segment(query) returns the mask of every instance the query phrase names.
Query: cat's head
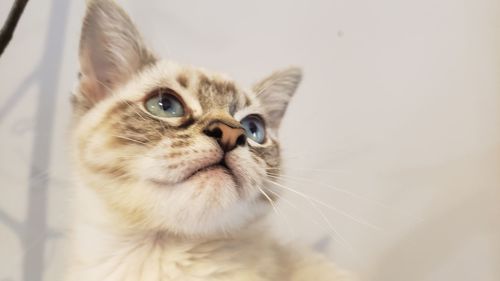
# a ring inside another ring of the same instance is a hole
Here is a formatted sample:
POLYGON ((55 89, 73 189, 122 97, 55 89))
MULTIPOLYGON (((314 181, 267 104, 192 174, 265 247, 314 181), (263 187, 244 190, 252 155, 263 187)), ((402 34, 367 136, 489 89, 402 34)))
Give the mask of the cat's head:
POLYGON ((276 199, 276 192, 269 190, 268 180, 275 181, 280 169, 280 152, 277 132, 289 101, 296 89, 301 77, 300 69, 290 68, 276 72, 249 89, 242 88, 227 77, 198 68, 158 59, 143 43, 140 35, 125 12, 111 0, 89 2, 83 26, 80 45, 81 78, 73 98, 75 117, 74 140, 73 147, 78 171, 84 184, 93 190, 110 210, 121 218, 142 228, 164 230, 183 235, 207 235, 230 231, 240 228, 269 209, 268 199, 276 199))

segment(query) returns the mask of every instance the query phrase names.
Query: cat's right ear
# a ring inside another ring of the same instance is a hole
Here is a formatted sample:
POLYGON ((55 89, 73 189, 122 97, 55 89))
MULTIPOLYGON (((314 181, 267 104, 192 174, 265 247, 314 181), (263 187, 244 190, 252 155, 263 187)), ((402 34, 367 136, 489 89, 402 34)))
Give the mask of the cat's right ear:
POLYGON ((129 79, 143 67, 156 61, 154 56, 143 43, 141 36, 125 11, 112 0, 89 0, 81 34, 79 55, 80 63, 80 79, 79 92, 76 101, 84 101, 88 104, 94 104, 108 96, 112 90, 129 79))

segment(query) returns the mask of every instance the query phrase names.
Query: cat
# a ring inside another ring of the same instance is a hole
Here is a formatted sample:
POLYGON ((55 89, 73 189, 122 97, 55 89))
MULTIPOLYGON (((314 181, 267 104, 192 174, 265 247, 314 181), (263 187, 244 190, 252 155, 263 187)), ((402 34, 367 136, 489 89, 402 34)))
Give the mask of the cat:
POLYGON ((308 250, 282 244, 270 235, 263 220, 271 205, 279 196, 279 189, 273 190, 269 176, 280 173, 280 149, 277 133, 289 102, 301 79, 301 70, 293 67, 275 72, 249 89, 243 88, 224 75, 158 58, 143 42, 139 33, 127 14, 112 0, 93 0, 87 2, 87 9, 83 24, 79 51, 80 67, 79 83, 72 97, 74 111, 71 134, 71 151, 76 180, 73 224, 71 229, 70 252, 65 281, 147 281, 170 280, 195 281, 265 281, 272 280, 293 281, 352 280, 325 258, 308 250))

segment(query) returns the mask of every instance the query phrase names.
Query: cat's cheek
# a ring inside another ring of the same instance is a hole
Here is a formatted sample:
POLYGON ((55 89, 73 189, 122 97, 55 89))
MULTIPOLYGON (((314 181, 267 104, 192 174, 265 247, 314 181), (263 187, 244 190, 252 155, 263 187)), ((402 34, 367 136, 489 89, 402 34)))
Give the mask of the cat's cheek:
POLYGON ((238 187, 241 195, 245 200, 249 200, 259 193, 259 187, 263 187, 263 180, 266 176, 265 169, 262 164, 253 159, 251 154, 248 150, 244 150, 236 151, 230 154, 226 158, 226 164, 230 167, 232 171, 235 176, 238 187))

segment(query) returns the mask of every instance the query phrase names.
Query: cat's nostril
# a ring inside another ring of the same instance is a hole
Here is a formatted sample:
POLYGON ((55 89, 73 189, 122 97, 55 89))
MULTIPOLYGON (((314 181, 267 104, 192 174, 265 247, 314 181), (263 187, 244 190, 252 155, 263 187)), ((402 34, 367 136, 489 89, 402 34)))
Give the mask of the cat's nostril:
POLYGON ((236 141, 236 145, 241 146, 245 145, 246 143, 246 136, 245 134, 241 134, 237 139, 236 141))
POLYGON ((217 139, 222 137, 223 133, 221 129, 217 127, 213 128, 204 130, 204 132, 207 136, 212 137, 217 139))

